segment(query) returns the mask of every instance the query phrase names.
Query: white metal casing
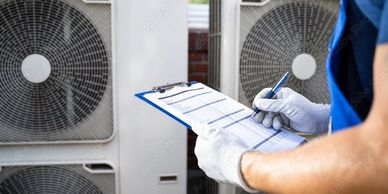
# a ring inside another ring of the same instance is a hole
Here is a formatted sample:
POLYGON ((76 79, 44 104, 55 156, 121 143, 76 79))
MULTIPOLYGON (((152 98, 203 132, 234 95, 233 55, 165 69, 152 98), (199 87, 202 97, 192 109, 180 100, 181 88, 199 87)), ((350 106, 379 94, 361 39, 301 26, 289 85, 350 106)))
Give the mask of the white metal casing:
POLYGON ((145 0, 141 1, 131 0, 117 0, 116 15, 117 56, 118 70, 119 133, 120 149, 120 165, 121 191, 125 194, 135 193, 168 194, 186 192, 186 161, 187 129, 174 121, 167 116, 134 97, 135 93, 150 89, 154 86, 178 81, 187 80, 187 38, 188 34, 187 21, 187 1, 175 0, 145 0), (177 174, 179 183, 165 184, 159 184, 159 175, 177 174))
MULTIPOLYGON (((53 144, 4 146, 0 147, 0 166, 81 164, 98 163, 105 163, 111 165, 116 173, 116 193, 128 194, 132 193, 169 194, 178 194, 186 192, 186 134, 187 130, 166 116, 150 107, 134 97, 134 94, 151 88, 155 85, 187 80, 187 2, 178 0, 170 1, 161 1, 111 0, 112 6, 112 46, 113 60, 112 71, 113 75, 114 125, 116 133, 110 141, 105 143, 77 144, 53 144), (174 182, 160 183, 159 179, 161 175, 177 175, 178 180, 174 182)), ((108 3, 101 1, 84 1, 90 3, 108 3)))
MULTIPOLYGON (((230 0, 226 1, 222 1, 221 8, 221 48, 221 57, 220 62, 221 66, 220 73, 220 91, 225 94, 232 98, 237 99, 238 93, 238 76, 236 71, 238 67, 237 43, 238 39, 237 32, 238 34, 238 23, 239 19, 238 16, 239 0, 230 0)), ((219 194, 235 194, 235 187, 229 185, 223 184, 219 184, 219 194)))
POLYGON ((239 10, 239 0, 230 0, 228 1, 223 1, 221 7, 222 18, 221 21, 221 60, 220 85, 220 91, 225 94, 235 99, 237 98, 238 94, 238 78, 236 70, 238 70, 238 52, 236 52, 238 47, 238 27, 239 18, 238 14, 239 10))

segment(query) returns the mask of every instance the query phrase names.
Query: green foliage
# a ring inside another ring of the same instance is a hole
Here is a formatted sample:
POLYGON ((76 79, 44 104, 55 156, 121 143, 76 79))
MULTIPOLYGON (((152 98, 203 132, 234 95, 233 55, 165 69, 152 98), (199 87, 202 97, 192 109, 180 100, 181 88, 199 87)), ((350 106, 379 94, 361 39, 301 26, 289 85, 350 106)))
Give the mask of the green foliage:
POLYGON ((208 4, 209 2, 209 0, 191 0, 191 3, 194 4, 208 4))

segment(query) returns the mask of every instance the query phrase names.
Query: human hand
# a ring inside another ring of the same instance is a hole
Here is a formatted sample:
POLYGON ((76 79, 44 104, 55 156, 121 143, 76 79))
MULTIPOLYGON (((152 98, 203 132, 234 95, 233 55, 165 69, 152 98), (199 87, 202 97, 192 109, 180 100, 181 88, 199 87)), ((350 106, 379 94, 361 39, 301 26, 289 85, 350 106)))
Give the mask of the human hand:
POLYGON ((280 129, 283 120, 285 124, 294 129, 301 132, 312 133, 322 133, 327 131, 328 127, 330 112, 330 105, 313 103, 303 96, 289 88, 282 88, 274 97, 274 99, 263 99, 270 89, 271 88, 265 88, 256 96, 253 103, 253 107, 256 107, 262 111, 258 113, 255 119, 266 127, 272 127, 276 129, 280 129))
POLYGON ((212 127, 206 124, 198 126, 192 128, 198 136, 195 148, 195 153, 198 159, 198 166, 205 172, 207 176, 214 179, 219 182, 230 184, 241 187, 248 192, 255 193, 259 191, 253 190, 246 185, 241 173, 241 163, 240 165, 242 154, 250 150, 249 149, 246 144, 240 139, 231 133, 225 130, 212 127))

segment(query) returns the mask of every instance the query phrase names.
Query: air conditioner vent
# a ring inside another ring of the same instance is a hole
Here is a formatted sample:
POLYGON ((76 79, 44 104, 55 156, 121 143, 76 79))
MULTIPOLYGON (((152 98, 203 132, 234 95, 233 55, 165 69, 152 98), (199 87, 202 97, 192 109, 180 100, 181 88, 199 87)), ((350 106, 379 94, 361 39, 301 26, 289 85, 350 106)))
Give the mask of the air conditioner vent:
POLYGON ((310 100, 320 103, 329 103, 330 101, 326 78, 325 69, 326 58, 328 53, 328 45, 331 38, 338 14, 339 2, 335 0, 316 1, 302 0, 291 1, 279 0, 272 0, 263 7, 255 6, 245 6, 241 7, 240 30, 240 94, 239 99, 247 104, 251 104, 256 94, 264 88, 270 87, 287 71, 292 72, 293 74, 286 86, 290 87, 306 96, 310 100))
POLYGON ((61 194, 65 193, 78 194, 115 194, 115 187, 114 174, 91 174, 85 171, 81 166, 71 165, 65 166, 35 166, 13 167, 4 167, 0 176, 0 193, 5 194, 61 194))
POLYGON ((0 105, 0 143, 67 141, 88 141, 109 139, 113 132, 112 120, 111 83, 110 15, 110 5, 92 5, 86 4, 81 1, 59 0, 2 0, 0 4, 0 105))
POLYGON ((210 11, 209 36, 209 63, 208 82, 209 86, 217 90, 220 90, 220 86, 221 56, 221 29, 222 25, 221 14, 222 16, 221 5, 222 4, 221 0, 211 0, 209 5, 210 11))

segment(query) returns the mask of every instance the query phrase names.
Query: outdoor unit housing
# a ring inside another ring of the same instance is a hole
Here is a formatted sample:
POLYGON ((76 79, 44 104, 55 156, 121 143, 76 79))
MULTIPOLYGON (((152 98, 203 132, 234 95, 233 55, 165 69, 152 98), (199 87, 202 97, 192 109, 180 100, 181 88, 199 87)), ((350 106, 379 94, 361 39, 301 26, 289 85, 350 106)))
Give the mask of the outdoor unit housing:
POLYGON ((81 194, 125 194, 129 193, 172 194, 186 193, 186 129, 162 114, 145 105, 134 97, 135 93, 150 89, 156 85, 187 80, 187 1, 87 0, 0 0, 0 90, 0 193, 9 194, 60 194, 64 193, 81 194))
POLYGON ((44 1, 30 0, 32 1, 0 0, 0 19, 0 31, 2 35, 0 41, 1 85, 2 92, 0 103, 1 110, 0 115, 0 144, 88 142, 100 142, 107 141, 114 135, 112 100, 112 61, 111 6, 107 4, 94 5, 79 1, 60 0, 44 1))
MULTIPOLYGON (((246 105, 251 106, 253 99, 263 88, 272 87, 283 74, 288 71, 292 74, 286 85, 305 96, 312 101, 318 103, 330 103, 325 70, 326 57, 328 52, 328 48, 337 18, 339 9, 339 0, 240 0, 220 1, 216 0, 211 2, 211 7, 210 36, 209 79, 210 85, 246 105)), ((245 193, 240 190, 236 190, 229 186, 220 185, 219 194, 234 193, 245 193)))
POLYGON ((115 178, 115 174, 108 172, 96 172, 96 173, 88 171, 88 167, 80 165, 70 165, 65 165, 30 166, 23 166, 3 167, 3 168, 0 174, 0 193, 5 194, 17 194, 21 193, 25 194, 42 193, 98 193, 104 194, 105 193, 116 193, 115 178))

